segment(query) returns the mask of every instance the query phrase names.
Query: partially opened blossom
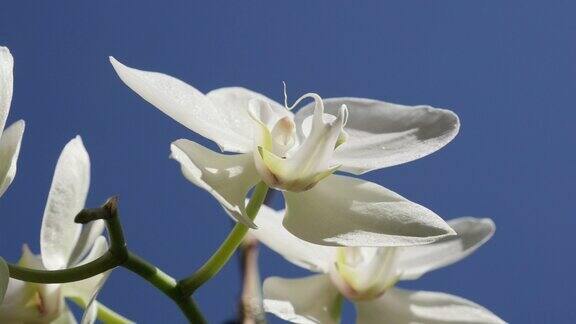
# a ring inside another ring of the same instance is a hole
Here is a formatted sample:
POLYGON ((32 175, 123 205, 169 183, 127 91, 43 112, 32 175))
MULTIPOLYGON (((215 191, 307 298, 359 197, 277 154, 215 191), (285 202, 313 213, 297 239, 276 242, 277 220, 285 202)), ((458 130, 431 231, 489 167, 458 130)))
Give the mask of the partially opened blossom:
MULTIPOLYGON (((79 136, 69 142, 63 150, 58 160, 43 217, 41 232, 41 254, 35 256, 25 244, 19 265, 28 268, 37 269, 58 270, 78 266, 96 259, 105 253, 108 248, 107 240, 102 234, 105 226, 101 220, 84 225, 76 224, 73 219, 84 207, 89 187, 90 177, 90 159, 79 136)), ((94 323, 94 315, 98 305, 94 299, 109 273, 103 273, 81 281, 59 284, 40 284, 10 279, 4 301, 0 306, 0 322, 21 323, 77 323, 66 304, 65 298, 72 299, 76 302, 87 307, 87 316, 83 323, 94 323)))
POLYGON ((394 287, 399 280, 414 280, 429 271, 454 263, 472 253, 493 235, 495 227, 490 219, 460 218, 447 222, 458 233, 427 245, 403 247, 331 247, 312 244, 296 238, 282 227, 282 213, 263 206, 260 213, 266 214, 256 220, 259 229, 251 231, 258 239, 293 263, 319 274, 299 279, 267 278, 264 283, 264 306, 266 311, 293 323, 339 323, 341 298, 345 297, 352 301, 356 308, 358 324, 467 323, 504 323, 501 319, 483 307, 462 298, 439 292, 411 291, 394 287))
POLYGON ((407 107, 374 100, 353 98, 336 98, 325 100, 312 93, 302 96, 295 105, 308 98, 314 99, 295 114, 288 108, 262 95, 243 88, 220 88, 204 94, 188 84, 167 75, 130 68, 111 58, 111 62, 121 79, 138 94, 163 112, 191 130, 215 142, 224 151, 240 154, 223 154, 215 152, 189 140, 181 139, 171 144, 172 157, 180 163, 183 173, 188 180, 211 193, 236 220, 249 226, 256 227, 245 211, 245 196, 260 181, 283 192, 287 207, 283 225, 293 234, 307 241, 323 245, 364 246, 394 246, 424 244, 453 233, 452 229, 435 213, 379 185, 351 177, 332 174, 336 171, 358 174, 414 160, 436 151, 450 141, 458 133, 459 123, 457 116, 450 111, 426 106, 407 107))

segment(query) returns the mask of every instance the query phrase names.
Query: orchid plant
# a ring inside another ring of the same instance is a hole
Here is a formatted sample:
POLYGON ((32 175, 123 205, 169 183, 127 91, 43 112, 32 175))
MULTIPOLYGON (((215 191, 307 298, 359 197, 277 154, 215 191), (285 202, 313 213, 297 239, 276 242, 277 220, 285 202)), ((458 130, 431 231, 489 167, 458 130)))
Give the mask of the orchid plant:
MULTIPOLYGON (((357 323, 503 323, 500 318, 480 306, 461 298, 441 293, 409 291, 394 287, 401 280, 413 280, 431 270, 453 263, 470 254, 493 235, 495 227, 490 219, 463 218, 446 221, 429 209, 377 184, 353 176, 419 159, 440 149, 457 135, 460 125, 457 115, 448 110, 424 106, 408 107, 370 99, 352 98, 322 98, 316 93, 306 93, 289 106, 285 89, 284 103, 280 104, 258 93, 239 87, 217 89, 204 94, 186 83, 168 75, 131 68, 110 57, 113 67, 122 81, 144 99, 187 128, 215 142, 223 153, 216 152, 185 138, 170 144, 171 156, 178 163, 184 177, 213 196, 236 224, 218 249, 200 268, 187 277, 176 280, 128 249, 118 212, 118 198, 112 197, 100 208, 84 208, 90 181, 90 159, 79 135, 64 147, 57 163, 44 214, 40 236, 40 255, 34 255, 26 245, 19 263, 11 265, 0 258, 0 321, 14 323, 77 323, 66 302, 70 300, 86 310, 81 323, 131 323, 128 319, 107 308, 95 299, 114 268, 122 266, 143 278, 175 302, 190 323, 206 323, 205 319, 193 298, 197 289, 217 274, 248 236, 259 240, 291 262, 321 274, 301 279, 267 278, 261 291, 257 273, 247 274, 265 311, 294 323, 339 323, 343 298, 351 300, 357 308, 357 323), (278 211, 262 205, 271 190, 283 193, 285 209, 278 211)), ((0 196, 5 192, 15 175, 24 122, 18 121, 3 131, 0 140, 0 196)), ((12 97, 13 59, 8 48, 0 47, 0 130, 4 128, 12 97)))

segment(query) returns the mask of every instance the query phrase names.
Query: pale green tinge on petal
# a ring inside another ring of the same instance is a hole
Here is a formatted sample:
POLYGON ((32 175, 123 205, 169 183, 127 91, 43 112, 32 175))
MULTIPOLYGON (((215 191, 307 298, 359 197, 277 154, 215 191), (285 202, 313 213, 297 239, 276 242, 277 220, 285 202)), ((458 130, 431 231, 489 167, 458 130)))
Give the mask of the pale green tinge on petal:
POLYGON ((255 167, 252 153, 232 155, 227 155, 214 152, 196 143, 181 138, 171 144, 171 157, 180 163, 183 175, 191 182, 212 194, 231 216, 236 220, 252 228, 256 227, 252 220, 246 215, 245 206, 245 198, 250 189, 258 183, 260 179, 255 167))
POLYGON ((82 226, 74 222, 75 216, 84 208, 90 181, 90 159, 80 137, 78 135, 65 146, 58 160, 43 217, 40 242, 42 259, 45 267, 50 270, 62 269, 68 267, 79 237, 82 226))
POLYGON ((8 285, 9 281, 9 269, 5 261, 1 256, 0 258, 0 304, 2 304, 8 285))
POLYGON ((343 105, 338 112, 337 116, 325 115, 322 100, 317 94, 310 93, 303 96, 297 100, 295 104, 306 98, 313 98, 315 102, 314 116, 310 122, 310 132, 301 141, 301 145, 295 146, 297 139, 293 139, 294 144, 288 149, 279 150, 258 144, 256 161, 262 160, 262 164, 271 176, 269 177, 259 168, 263 180, 270 186, 278 189, 296 192, 308 190, 313 187, 316 183, 334 172, 339 166, 331 163, 333 153, 338 144, 342 139, 342 128, 347 119, 347 108, 343 105))
POLYGON ((9 112, 13 93, 13 71, 14 61, 9 49, 6 47, 0 46, 0 133, 4 129, 9 112))
POLYGON ((255 130, 249 126, 252 122, 250 114, 254 113, 250 109, 251 102, 256 101, 263 103, 267 106, 266 116, 261 116, 258 114, 262 121, 271 123, 278 119, 286 117, 292 120, 293 114, 278 103, 256 92, 240 87, 226 87, 213 90, 207 93, 206 97, 210 99, 217 110, 220 111, 220 127, 226 127, 236 133, 237 140, 241 139, 246 150, 241 152, 247 152, 252 145, 255 130))
POLYGON ((331 274, 333 281, 343 295, 352 300, 369 300, 379 296, 398 282, 399 275, 395 260, 397 248, 391 247, 369 248, 371 247, 340 247, 338 251, 335 269, 331 274))
POLYGON ((268 247, 275 251, 294 264, 312 271, 327 273, 333 265, 334 261, 335 248, 312 244, 296 237, 286 230, 282 224, 284 211, 277 211, 265 205, 262 205, 255 222, 258 228, 249 232, 268 247))
MULTIPOLYGON (((416 106, 412 107, 394 104, 371 99, 353 98, 330 98, 324 100, 325 109, 327 113, 335 114, 342 105, 347 105, 349 112, 349 117, 344 129, 348 136, 346 143, 338 147, 332 160, 332 164, 342 164, 341 171, 359 174, 412 161, 433 153, 447 144, 456 136, 459 130, 460 123, 457 115, 449 110, 435 108, 427 106, 416 106)), ((296 113, 295 119, 300 139, 305 137, 304 121, 313 115, 315 109, 314 104, 309 104, 296 113)))
POLYGON ((435 292, 419 291, 411 291, 395 288, 388 291, 377 299, 371 301, 357 302, 355 304, 357 311, 357 324, 412 324, 416 323, 439 324, 494 324, 505 323, 504 321, 483 307, 465 299, 447 294, 435 292))
POLYGON ((19 120, 4 130, 0 138, 0 197, 4 194, 12 182, 17 172, 17 162, 20 151, 21 143, 25 127, 25 123, 23 120, 19 120))
POLYGON ((495 231, 495 225, 493 221, 486 218, 482 219, 469 217, 464 217, 448 221, 448 224, 456 231, 457 235, 444 238, 428 245, 398 248, 398 255, 397 262, 402 274, 401 280, 412 280, 420 277, 427 272, 452 264, 466 257, 475 251, 492 237, 495 231))
POLYGON ((438 215, 426 208, 408 200, 397 194, 377 184, 354 178, 336 175, 332 175, 321 181, 314 187, 307 191, 297 193, 293 192, 284 192, 287 207, 284 225, 291 233, 302 239, 316 244, 338 246, 405 246, 427 244, 456 233, 438 215))
POLYGON ((264 282, 263 288, 264 294, 264 308, 266 312, 272 313, 282 319, 293 323, 308 324, 318 323, 319 324, 336 324, 340 322, 340 296, 337 290, 332 283, 328 275, 322 274, 296 279, 287 279, 276 277, 267 278, 264 282))

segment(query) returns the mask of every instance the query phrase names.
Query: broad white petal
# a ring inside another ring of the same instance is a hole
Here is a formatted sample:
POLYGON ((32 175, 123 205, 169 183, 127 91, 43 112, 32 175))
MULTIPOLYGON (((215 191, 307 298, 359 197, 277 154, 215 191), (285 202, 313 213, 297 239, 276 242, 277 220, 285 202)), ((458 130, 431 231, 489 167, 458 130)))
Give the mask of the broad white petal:
POLYGON ((254 166, 253 153, 227 155, 214 152, 198 144, 188 140, 180 139, 171 144, 171 157, 180 163, 183 175, 191 182, 212 194, 231 216, 236 220, 250 227, 256 227, 246 214, 245 209, 245 198, 249 190, 259 182, 259 176, 254 166))
POLYGON ((469 217, 464 217, 448 221, 448 224, 456 231, 457 235, 448 237, 427 245, 398 248, 397 255, 397 261, 402 280, 406 280, 417 279, 425 273, 454 263, 468 256, 491 238, 495 231, 495 225, 493 221, 486 218, 480 219, 469 217))
POLYGON ((246 152, 251 151, 252 141, 247 112, 247 106, 239 107, 232 106, 234 102, 244 102, 240 100, 229 99, 233 95, 225 89, 223 92, 217 91, 208 97, 193 87, 178 79, 164 74, 139 70, 128 67, 111 57, 110 60, 116 72, 124 83, 144 99, 175 120, 191 130, 215 142, 225 151, 238 152, 246 152))
POLYGON ((74 222, 75 217, 84 207, 90 183, 90 162, 89 157, 80 137, 78 135, 65 146, 58 160, 54 174, 43 217, 40 242, 42 259, 45 267, 50 270, 62 269, 69 266, 69 262, 78 240, 82 226, 74 222))
POLYGON ((377 184, 346 176, 332 175, 320 182, 310 190, 302 192, 284 192, 287 207, 284 225, 291 233, 302 239, 316 244, 338 246, 401 246, 427 244, 449 235, 453 235, 454 231, 437 215, 428 209, 408 200, 397 194, 377 184))
POLYGON ((505 323, 504 321, 483 307, 465 299, 444 293, 421 291, 411 291, 395 288, 388 291, 376 300, 355 303, 357 310, 357 324, 415 324, 419 323, 434 324, 446 324, 450 323, 457 324, 486 324, 505 323))
MULTIPOLYGON (((346 142, 337 149, 334 154, 333 163, 343 165, 339 170, 356 174, 360 174, 373 170, 405 163, 423 157, 436 151, 451 141, 458 132, 460 123, 457 115, 448 110, 422 106, 411 107, 383 102, 376 100, 356 98, 331 98, 324 100, 326 113, 335 114, 342 105, 347 105, 349 112, 349 117, 344 129, 349 136, 346 142)), ((306 118, 313 114, 314 104, 309 104, 301 109, 295 117, 300 136, 303 136, 301 125, 306 118)))
MULTIPOLYGON (((62 294, 66 297, 76 297, 81 299, 87 304, 103 285, 108 276, 111 271, 108 271, 80 281, 66 283, 62 284, 62 294)), ((84 260, 77 265, 83 265, 96 259, 103 255, 108 249, 108 245, 105 236, 99 236, 95 241, 89 253, 84 260)))
POLYGON ((318 245, 309 243, 296 237, 286 230, 282 224, 284 211, 277 211, 263 204, 255 221, 259 229, 251 230, 251 234, 255 236, 260 241, 273 250, 281 255, 289 261, 299 266, 315 272, 328 272, 334 263, 335 248, 318 245))
POLYGON ((264 282, 263 288, 264 294, 264 308, 266 312, 270 312, 283 319, 292 323, 309 324, 315 323, 328 324, 334 324, 339 323, 340 314, 339 309, 340 296, 337 290, 331 282, 328 275, 322 274, 296 279, 287 279, 276 277, 267 278, 264 282))
POLYGON ((9 269, 5 261, 1 256, 0 259, 0 306, 5 296, 9 281, 9 269))
POLYGON ((4 129, 7 117, 9 113, 13 92, 13 67, 14 63, 12 55, 7 47, 0 46, 0 133, 4 129))
POLYGON ((17 162, 20 150, 22 138, 25 127, 25 123, 22 119, 9 126, 1 135, 0 140, 0 197, 4 194, 15 177, 17 170, 17 162))

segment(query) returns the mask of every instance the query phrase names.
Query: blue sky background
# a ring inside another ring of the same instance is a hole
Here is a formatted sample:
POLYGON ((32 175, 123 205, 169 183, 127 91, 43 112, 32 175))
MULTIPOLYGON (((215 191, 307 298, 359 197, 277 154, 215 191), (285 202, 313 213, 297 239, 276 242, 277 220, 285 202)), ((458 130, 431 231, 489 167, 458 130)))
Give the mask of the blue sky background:
MULTIPOLYGON (((89 206, 96 206, 113 194, 120 194, 122 218, 130 247, 175 276, 184 276, 204 262, 225 236, 231 224, 214 199, 182 178, 177 163, 168 159, 170 141, 183 137, 207 143, 146 103, 120 82, 106 59, 110 54, 135 67, 160 71, 176 76, 204 91, 223 86, 240 85, 282 100, 282 81, 286 79, 291 99, 312 90, 325 97, 342 96, 368 97, 405 104, 426 104, 453 109, 463 120, 459 136, 444 149, 424 159, 368 174, 365 178, 376 181, 434 210, 447 219, 463 216, 491 217, 499 227, 494 238, 474 255, 455 265, 432 273, 404 287, 448 292, 473 300, 513 323, 575 323, 576 284, 573 274, 576 264, 573 235, 576 221, 573 208, 575 172, 574 135, 576 80, 576 1, 407 1, 150 1, 69 1, 5 1, 0 12, 0 44, 10 47, 16 61, 14 98, 9 122, 24 118, 27 123, 16 179, 1 201, 0 253, 12 262, 18 258, 21 244, 28 241, 36 252, 43 209, 57 157, 65 142, 81 133, 93 161, 89 206)), ((141 323, 178 323, 184 321, 174 306, 154 289, 121 268, 113 274, 100 300, 141 323)), ((198 291, 197 299, 212 324, 234 317, 239 285, 238 264, 235 259, 209 284, 198 291)), ((267 250, 262 251, 262 275, 297 277, 306 273, 267 250)), ((345 317, 349 323, 353 311, 347 307, 345 317)))

